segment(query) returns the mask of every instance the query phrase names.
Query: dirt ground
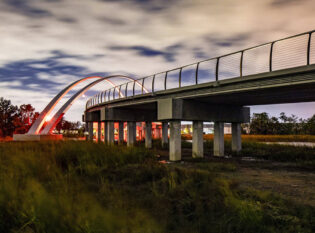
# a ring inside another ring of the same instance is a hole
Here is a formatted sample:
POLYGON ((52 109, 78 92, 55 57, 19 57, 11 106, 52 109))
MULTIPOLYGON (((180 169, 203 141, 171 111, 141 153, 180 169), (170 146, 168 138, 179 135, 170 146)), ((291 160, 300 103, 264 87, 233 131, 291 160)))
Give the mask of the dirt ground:
MULTIPOLYGON (((248 187, 266 191, 270 191, 283 197, 294 201, 298 203, 309 205, 315 207, 315 170, 305 169, 299 165, 292 163, 282 163, 267 161, 244 160, 239 158, 223 158, 225 159, 216 158, 205 155, 204 162, 217 164, 216 166, 220 165, 232 164, 235 168, 234 170, 224 169, 219 169, 215 172, 221 176, 234 180, 242 187, 246 188, 248 187)), ((182 153, 183 155, 183 161, 177 164, 177 166, 194 166, 195 162, 191 160, 191 149, 183 149, 182 153)), ((168 159, 168 150, 160 150, 156 152, 163 161, 168 159)))

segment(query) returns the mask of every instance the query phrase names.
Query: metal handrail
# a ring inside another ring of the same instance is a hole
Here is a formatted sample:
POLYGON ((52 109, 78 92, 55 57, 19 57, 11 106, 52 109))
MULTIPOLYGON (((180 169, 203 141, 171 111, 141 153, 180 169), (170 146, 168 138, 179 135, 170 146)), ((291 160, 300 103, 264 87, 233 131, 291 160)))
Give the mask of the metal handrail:
MULTIPOLYGON (((263 47, 269 45, 269 59, 268 70, 265 71, 270 72, 274 71, 273 62, 276 55, 274 50, 274 46, 278 43, 287 40, 303 36, 308 35, 307 41, 306 64, 304 65, 310 65, 311 53, 312 34, 315 32, 314 30, 302 33, 262 44, 230 53, 224 55, 211 58, 172 69, 141 78, 116 86, 110 89, 119 88, 119 93, 121 93, 121 89, 124 84, 125 86, 125 96, 118 95, 118 99, 130 97, 134 97, 136 95, 135 91, 135 87, 136 83, 142 83, 141 91, 141 95, 146 94, 142 92, 145 88, 145 79, 152 78, 151 89, 151 95, 159 91, 167 90, 175 87, 167 88, 167 82, 173 78, 168 75, 170 72, 178 70, 178 88, 181 88, 183 85, 183 69, 195 65, 195 73, 194 82, 189 85, 196 85, 201 83, 199 79, 199 69, 200 64, 211 61, 215 61, 216 62, 214 71, 215 79, 214 81, 219 81, 226 78, 220 78, 221 64, 225 58, 233 55, 240 54, 239 63, 239 71, 237 76, 229 78, 244 77, 244 55, 248 51, 263 47), (164 83, 163 88, 158 88, 161 90, 157 90, 156 81, 156 76, 161 74, 165 74, 164 79, 164 83), (132 84, 132 94, 128 96, 128 86, 132 84)), ((96 103, 93 101, 88 100, 87 106, 91 107, 92 106, 103 103, 102 98, 101 97, 101 103, 96 103)), ((107 102, 105 97, 103 102, 107 102)), ((114 95, 112 99, 116 99, 114 95)), ((257 74, 261 72, 259 72, 252 74, 257 74)), ((107 99, 110 101, 110 98, 107 99)), ((314 48, 315 51, 315 45, 314 48)))

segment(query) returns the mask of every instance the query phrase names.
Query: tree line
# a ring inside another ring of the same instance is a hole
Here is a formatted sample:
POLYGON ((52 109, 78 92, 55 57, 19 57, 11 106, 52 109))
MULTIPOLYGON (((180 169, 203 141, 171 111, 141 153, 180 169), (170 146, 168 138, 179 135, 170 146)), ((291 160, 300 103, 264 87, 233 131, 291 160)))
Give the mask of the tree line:
POLYGON ((296 115, 287 116, 284 112, 280 113, 279 117, 270 116, 265 112, 261 113, 254 113, 249 124, 244 126, 249 128, 249 134, 276 135, 291 135, 302 134, 315 135, 315 115, 307 119, 298 118, 296 115))
MULTIPOLYGON (((10 100, 5 99, 2 97, 0 97, 0 137, 3 138, 7 137, 11 137, 15 134, 22 134, 27 133, 31 126, 39 116, 39 112, 36 112, 34 107, 30 104, 23 104, 19 106, 13 105, 10 100)), ((84 126, 79 122, 71 122, 66 120, 63 118, 57 125, 55 130, 59 133, 63 132, 68 133, 69 131, 76 130, 81 134, 84 132, 84 126)))

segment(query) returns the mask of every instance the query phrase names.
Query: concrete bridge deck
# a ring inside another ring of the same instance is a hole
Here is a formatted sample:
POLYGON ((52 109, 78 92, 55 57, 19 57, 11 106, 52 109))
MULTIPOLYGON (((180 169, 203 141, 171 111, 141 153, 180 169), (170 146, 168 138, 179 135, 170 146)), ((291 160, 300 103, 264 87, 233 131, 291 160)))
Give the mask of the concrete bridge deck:
MULTIPOLYGON (((87 124, 91 141, 93 134, 93 122, 97 122, 100 128, 101 122, 105 122, 105 141, 113 143, 113 122, 120 122, 120 126, 127 121, 128 128, 127 145, 133 145, 135 138, 135 122, 146 122, 146 146, 151 148, 151 123, 155 121, 163 122, 162 143, 168 143, 168 123, 170 130, 169 144, 170 154, 170 160, 176 161, 181 159, 181 148, 180 121, 193 121, 193 157, 203 157, 203 121, 209 121, 215 122, 214 129, 214 156, 224 156, 224 122, 232 123, 232 151, 241 151, 241 123, 250 121, 250 110, 247 106, 266 104, 295 103, 300 102, 315 101, 315 40, 313 35, 314 30, 297 35, 210 59, 156 74, 123 84, 99 93, 87 101, 84 119, 87 124), (142 88, 136 85, 136 82, 142 84, 142 88)), ((120 136, 119 141, 124 140, 120 136)))

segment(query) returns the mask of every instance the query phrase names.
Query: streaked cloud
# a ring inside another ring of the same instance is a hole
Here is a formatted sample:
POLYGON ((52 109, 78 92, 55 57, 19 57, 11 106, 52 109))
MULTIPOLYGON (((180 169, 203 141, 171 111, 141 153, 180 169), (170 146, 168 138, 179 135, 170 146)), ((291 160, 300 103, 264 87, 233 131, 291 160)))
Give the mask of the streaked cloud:
MULTIPOLYGON (((31 103, 35 106, 37 110, 41 110, 50 98, 69 83, 79 78, 92 74, 127 74, 136 77, 140 77, 203 59, 212 57, 298 33, 314 29, 314 17, 315 4, 313 0, 268 0, 264 1, 256 0, 197 0, 193 1, 185 0, 134 0, 130 1, 124 0, 1 0, 0 4, 0 45, 1 49, 0 58, 0 95, 12 99, 15 104, 24 102, 31 103)), ((81 102, 74 105, 70 113, 79 120, 85 106, 81 102)), ((278 109, 288 110, 296 105, 281 105, 278 109)), ((101 84, 94 91, 104 88, 109 88, 109 84, 101 84)), ((124 80, 117 80, 118 84, 124 80)), ((267 108, 272 113, 272 108, 267 108)))

